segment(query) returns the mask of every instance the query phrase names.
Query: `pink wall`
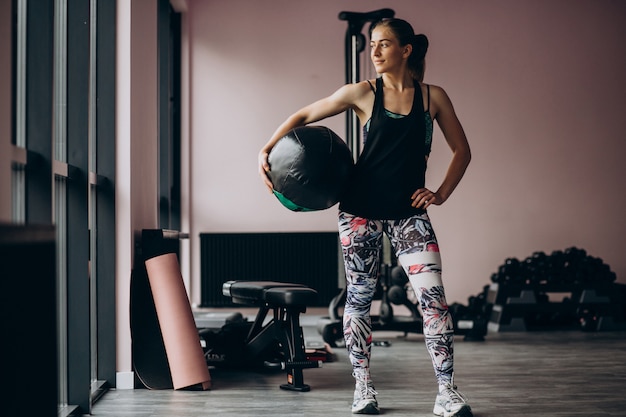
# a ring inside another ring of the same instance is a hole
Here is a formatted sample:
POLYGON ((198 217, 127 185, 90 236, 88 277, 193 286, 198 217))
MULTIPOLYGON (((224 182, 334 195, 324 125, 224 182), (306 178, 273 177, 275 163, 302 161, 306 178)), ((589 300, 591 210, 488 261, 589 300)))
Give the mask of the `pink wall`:
MULTIPOLYGON (((487 0, 469 2, 437 1, 392 1, 334 0, 261 2, 253 0, 217 1, 197 0, 189 2, 190 163, 189 174, 192 290, 192 301, 199 302, 199 278, 198 233, 206 231, 282 231, 335 230, 335 208, 321 213, 290 213, 265 191, 257 174, 257 152, 281 121, 299 107, 334 91, 344 80, 344 37, 347 24, 336 17, 341 10, 366 11, 389 7, 431 38, 425 81, 446 88, 468 135, 474 156, 467 175, 451 199, 443 206, 429 209, 441 242, 449 302, 466 302, 468 296, 479 292, 506 257, 524 258, 535 251, 551 251, 576 245, 605 260, 618 275, 618 280, 626 283, 626 257, 621 255, 626 243, 624 179, 626 172, 623 163, 626 98, 626 56, 622 42, 626 37, 626 2, 603 0, 594 2, 578 0, 506 2, 487 0)), ((437 132, 427 183, 436 189, 451 157, 441 135, 437 132)), ((341 133, 345 132, 343 116, 322 123, 341 133)))

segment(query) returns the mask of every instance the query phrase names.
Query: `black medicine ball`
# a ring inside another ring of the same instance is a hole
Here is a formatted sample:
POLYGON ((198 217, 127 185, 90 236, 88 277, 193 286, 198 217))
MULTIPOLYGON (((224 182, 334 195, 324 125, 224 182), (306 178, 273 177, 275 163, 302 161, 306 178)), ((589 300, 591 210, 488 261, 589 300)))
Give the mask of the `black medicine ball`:
POLYGON ((334 205, 339 201, 353 166, 353 160, 351 152, 343 140, 330 129, 322 126, 303 126, 292 130, 278 141, 269 153, 268 160, 270 167, 268 175, 273 185, 275 195, 284 206, 293 211, 312 211, 326 209, 334 205))

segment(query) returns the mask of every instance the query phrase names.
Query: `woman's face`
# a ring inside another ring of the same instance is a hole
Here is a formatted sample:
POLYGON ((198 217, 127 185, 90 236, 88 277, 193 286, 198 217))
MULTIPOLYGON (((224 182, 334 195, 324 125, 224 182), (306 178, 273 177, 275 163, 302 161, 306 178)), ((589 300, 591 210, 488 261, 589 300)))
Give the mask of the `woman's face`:
POLYGON ((406 64, 409 55, 411 51, 411 45, 400 46, 399 42, 394 33, 386 27, 380 27, 374 29, 371 35, 370 48, 371 46, 371 59, 378 74, 382 74, 399 68, 406 64))

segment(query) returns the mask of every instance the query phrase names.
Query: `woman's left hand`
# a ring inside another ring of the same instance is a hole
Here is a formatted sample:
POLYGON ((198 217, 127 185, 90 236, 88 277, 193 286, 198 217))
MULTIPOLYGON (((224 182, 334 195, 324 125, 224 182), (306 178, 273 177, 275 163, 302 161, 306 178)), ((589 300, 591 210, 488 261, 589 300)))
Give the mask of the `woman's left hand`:
POLYGON ((432 205, 440 205, 444 202, 441 196, 437 192, 433 192, 426 188, 420 188, 414 192, 411 198, 412 202, 411 204, 413 207, 425 209, 432 205))

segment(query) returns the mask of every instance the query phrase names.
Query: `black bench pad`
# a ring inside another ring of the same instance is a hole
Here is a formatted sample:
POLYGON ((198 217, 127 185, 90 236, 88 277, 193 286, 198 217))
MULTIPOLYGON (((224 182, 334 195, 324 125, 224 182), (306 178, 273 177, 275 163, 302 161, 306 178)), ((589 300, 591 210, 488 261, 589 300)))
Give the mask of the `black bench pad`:
POLYGON ((311 305, 317 301, 317 291, 308 287, 276 287, 265 290, 264 294, 264 299, 268 304, 272 305, 293 306, 291 305, 306 306, 311 305))
POLYGON ((229 281, 223 284, 223 294, 232 298, 233 302, 241 304, 254 304, 267 303, 276 305, 287 306, 295 305, 304 306, 314 303, 317 298, 317 291, 311 288, 301 284, 270 281, 229 281))

